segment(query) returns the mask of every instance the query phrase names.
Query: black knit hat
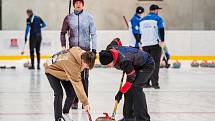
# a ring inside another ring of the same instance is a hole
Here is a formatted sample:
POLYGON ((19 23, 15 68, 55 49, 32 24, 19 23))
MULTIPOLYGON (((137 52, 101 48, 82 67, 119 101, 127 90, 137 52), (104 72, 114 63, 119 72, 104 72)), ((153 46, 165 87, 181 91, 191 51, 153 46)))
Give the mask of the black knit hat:
POLYGON ((79 1, 83 3, 84 6, 84 0, 73 0, 73 7, 77 1, 79 1))
POLYGON ((144 8, 142 6, 138 6, 136 9, 136 14, 140 14, 144 13, 144 8))
POLYGON ((122 46, 122 42, 121 42, 120 38, 114 38, 111 42, 107 47, 106 50, 108 50, 114 47, 122 46))
POLYGON ((157 5, 153 4, 150 6, 150 10, 154 10, 163 9, 161 8, 157 5))
POLYGON ((99 52, 99 58, 100 62, 102 65, 106 65, 110 64, 113 60, 113 57, 110 51, 105 50, 101 50, 103 51, 99 52))
POLYGON ((26 12, 30 14, 33 14, 33 10, 31 9, 27 9, 26 12))

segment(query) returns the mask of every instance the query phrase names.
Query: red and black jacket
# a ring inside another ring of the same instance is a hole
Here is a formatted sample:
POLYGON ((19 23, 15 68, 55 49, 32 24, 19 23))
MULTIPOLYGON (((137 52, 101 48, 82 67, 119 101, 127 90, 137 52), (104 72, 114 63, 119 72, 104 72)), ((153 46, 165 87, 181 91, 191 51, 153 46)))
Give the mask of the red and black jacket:
POLYGON ((147 52, 141 51, 141 50, 130 47, 120 46, 122 47, 116 47, 109 50, 112 54, 114 59, 113 64, 114 62, 114 67, 119 70, 121 70, 126 73, 127 77, 126 83, 124 85, 120 90, 122 93, 126 93, 130 88, 134 82, 136 77, 136 72, 138 72, 140 70, 144 69, 144 66, 147 64, 154 64, 154 60, 152 58, 147 52))

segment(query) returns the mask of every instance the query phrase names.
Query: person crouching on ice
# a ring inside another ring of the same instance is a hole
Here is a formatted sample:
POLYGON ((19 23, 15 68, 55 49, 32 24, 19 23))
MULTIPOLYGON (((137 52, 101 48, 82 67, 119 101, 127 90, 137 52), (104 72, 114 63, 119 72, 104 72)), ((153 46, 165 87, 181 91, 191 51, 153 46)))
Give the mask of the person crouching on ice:
POLYGON ((120 46, 122 47, 115 47, 112 49, 106 50, 102 50, 99 54, 99 59, 101 64, 104 65, 109 68, 114 67, 119 70, 121 70, 126 73, 127 77, 126 83, 125 83, 117 94, 116 93, 115 100, 119 102, 120 102, 121 98, 124 93, 125 98, 123 110, 123 114, 124 118, 122 121, 150 121, 150 117, 148 113, 145 95, 143 91, 143 85, 145 84, 152 74, 154 69, 154 61, 150 55, 146 52, 130 47, 120 46))
POLYGON ((85 51, 78 47, 73 47, 73 48, 59 52, 50 57, 44 65, 45 69, 45 73, 54 92, 54 107, 55 121, 68 121, 72 120, 69 114, 69 112, 70 108, 73 103, 75 96, 75 92, 76 94, 83 105, 85 110, 89 112, 89 104, 88 99, 84 90, 84 88, 81 79, 81 72, 85 69, 92 69, 94 66, 95 61, 96 57, 94 53, 89 51, 85 51), (65 103, 63 108, 62 110, 63 91, 62 87, 63 87, 66 93, 66 98, 65 103), (65 81, 65 80, 69 80, 70 81, 65 81))

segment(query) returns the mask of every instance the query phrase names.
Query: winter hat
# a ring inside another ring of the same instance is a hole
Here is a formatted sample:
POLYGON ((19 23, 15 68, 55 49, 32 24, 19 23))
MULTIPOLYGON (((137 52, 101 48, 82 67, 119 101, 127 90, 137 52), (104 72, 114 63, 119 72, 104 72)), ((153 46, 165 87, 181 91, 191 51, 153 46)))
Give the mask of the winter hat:
POLYGON ((31 9, 27 9, 26 12, 32 14, 33 14, 33 10, 31 9))
POLYGON ((77 1, 79 1, 83 3, 84 6, 84 0, 73 0, 73 7, 77 1))
POLYGON ((99 58, 100 62, 102 65, 106 65, 110 64, 113 60, 113 57, 110 51, 105 50, 101 50, 103 51, 99 52, 99 58))
POLYGON ((144 13, 144 8, 142 6, 138 6, 136 9, 136 14, 140 14, 144 13))
POLYGON ((118 47, 122 46, 121 40, 118 38, 114 38, 112 42, 107 46, 106 50, 112 49, 114 47, 118 47))
POLYGON ((153 4, 150 6, 150 10, 152 10, 163 9, 161 8, 157 5, 153 4))

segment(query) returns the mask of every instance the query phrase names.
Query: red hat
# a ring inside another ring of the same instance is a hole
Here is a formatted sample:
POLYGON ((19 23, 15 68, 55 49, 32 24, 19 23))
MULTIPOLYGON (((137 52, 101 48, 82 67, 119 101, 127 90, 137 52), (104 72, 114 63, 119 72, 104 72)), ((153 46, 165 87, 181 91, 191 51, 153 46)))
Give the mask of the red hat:
POLYGON ((77 1, 83 2, 82 3, 84 6, 84 0, 73 0, 73 7, 77 1))

